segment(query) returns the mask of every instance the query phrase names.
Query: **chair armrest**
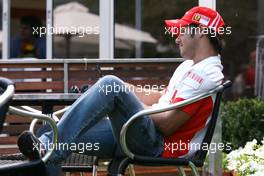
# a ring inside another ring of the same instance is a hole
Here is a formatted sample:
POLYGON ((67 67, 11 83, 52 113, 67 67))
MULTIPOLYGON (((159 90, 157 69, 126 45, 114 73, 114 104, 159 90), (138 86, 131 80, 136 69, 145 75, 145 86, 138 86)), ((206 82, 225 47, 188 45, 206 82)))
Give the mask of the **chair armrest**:
MULTIPOLYGON (((154 114, 171 110, 182 107, 210 96, 219 92, 223 92, 223 90, 227 87, 225 83, 224 85, 220 85, 214 89, 210 91, 196 96, 186 100, 176 103, 166 106, 157 108, 153 108, 140 111, 133 115, 123 126, 120 133, 120 141, 121 147, 123 151, 126 155, 132 159, 134 159, 135 155, 135 154, 130 151, 127 145, 126 140, 126 134, 129 127, 135 120, 142 116, 154 114)), ((228 84, 229 87, 229 81, 227 84, 228 84)))
MULTIPOLYGON (((46 115, 38 113, 31 112, 23 110, 10 106, 9 108, 9 112, 22 116, 28 117, 32 118, 46 121, 51 125, 53 132, 53 138, 52 143, 55 144, 57 143, 58 139, 58 131, 55 120, 54 120, 50 117, 46 115)), ((40 159, 45 163, 46 163, 53 152, 55 147, 52 147, 52 149, 47 151, 47 153, 40 159)))
POLYGON ((0 97, 0 107, 1 107, 7 103, 13 96, 15 91, 15 86, 11 84, 10 86, 9 84, 4 92, 0 97))

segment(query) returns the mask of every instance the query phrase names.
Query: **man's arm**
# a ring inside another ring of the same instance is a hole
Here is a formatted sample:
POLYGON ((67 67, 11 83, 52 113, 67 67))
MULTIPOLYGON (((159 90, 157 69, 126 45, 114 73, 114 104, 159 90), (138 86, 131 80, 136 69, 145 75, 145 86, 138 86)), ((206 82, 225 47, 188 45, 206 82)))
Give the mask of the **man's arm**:
MULTIPOLYGON (((177 109, 169 111, 167 111, 162 113, 154 114, 150 116, 152 119, 155 125, 158 129, 164 136, 168 136, 172 134, 190 118, 190 116, 186 113, 177 109)), ((131 84, 127 83, 125 85, 130 86, 130 90, 134 90, 135 95, 146 105, 145 108, 150 108, 149 106, 153 105, 153 104, 158 102, 159 98, 162 96, 162 92, 152 90, 148 89, 143 89, 140 91, 135 91, 137 90, 135 86, 131 84)))
POLYGON ((128 85, 131 91, 132 89, 135 94, 142 102, 143 103, 147 106, 150 106, 154 104, 155 103, 157 103, 162 94, 161 92, 154 90, 150 89, 146 89, 140 88, 140 89, 133 85, 128 83, 126 83, 127 87, 128 85))
POLYGON ((190 115, 189 115, 186 113, 177 109, 169 111, 168 111, 156 114, 154 114, 150 116, 152 119, 155 125, 158 129, 164 136, 168 136, 171 135, 181 126, 189 119, 190 119, 190 115))

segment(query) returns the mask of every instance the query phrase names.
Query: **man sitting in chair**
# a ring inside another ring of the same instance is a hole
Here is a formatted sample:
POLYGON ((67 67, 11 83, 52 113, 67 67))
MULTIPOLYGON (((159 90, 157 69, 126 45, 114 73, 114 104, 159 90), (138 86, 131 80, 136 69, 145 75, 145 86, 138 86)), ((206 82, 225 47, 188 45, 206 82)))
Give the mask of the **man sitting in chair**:
MULTIPOLYGON (((176 70, 169 83, 166 89, 162 92, 145 90, 141 92, 133 91, 127 91, 133 89, 132 85, 126 83, 114 76, 106 76, 102 78, 96 83, 79 98, 63 116, 57 125, 59 133, 59 144, 89 144, 84 153, 88 155, 106 158, 124 157, 119 142, 121 128, 130 118, 134 114, 147 108, 164 106, 181 101, 208 91, 221 84, 224 77, 222 73, 222 67, 220 58, 221 48, 221 30, 224 26, 224 22, 219 13, 209 8, 203 7, 195 7, 186 12, 181 19, 165 21, 167 33, 169 31, 176 38, 175 42, 179 45, 181 56, 186 59, 176 70)), ((214 97, 209 97, 178 109, 143 117, 137 120, 127 133, 128 145, 132 152, 143 155, 158 157, 190 157, 195 151, 195 149, 186 147, 175 149, 176 145, 180 146, 183 144, 188 145, 192 143, 201 143, 204 136, 207 123, 210 119, 213 106, 214 97)), ((52 139, 52 132, 46 132, 38 138, 31 133, 27 131, 21 134, 18 140, 18 145, 21 152, 27 157, 32 160, 40 158, 44 151, 49 150, 49 146, 52 139), (41 144, 42 148, 37 150, 34 144, 41 144)), ((67 158, 72 151, 70 150, 56 149, 49 160, 55 164, 67 158)))

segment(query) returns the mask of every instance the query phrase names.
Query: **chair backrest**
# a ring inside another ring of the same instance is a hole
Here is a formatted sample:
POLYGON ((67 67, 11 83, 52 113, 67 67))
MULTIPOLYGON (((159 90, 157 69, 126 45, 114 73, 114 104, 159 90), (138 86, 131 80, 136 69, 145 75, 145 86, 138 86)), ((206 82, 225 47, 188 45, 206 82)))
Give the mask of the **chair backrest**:
POLYGON ((1 132, 3 124, 5 120, 6 114, 8 110, 8 108, 12 98, 12 97, 11 93, 12 94, 15 92, 10 92, 10 96, 3 96, 3 95, 6 91, 8 86, 10 85, 14 85, 14 83, 8 79, 0 77, 0 101, 5 103, 1 103, 0 108, 0 132, 1 132))
MULTIPOLYGON (((209 122, 207 130, 205 136, 203 140, 202 145, 207 145, 206 149, 208 149, 210 145, 212 139, 219 114, 220 107, 221 103, 222 95, 225 89, 229 88, 232 84, 231 81, 227 81, 223 83, 223 89, 221 89, 218 93, 217 91, 216 97, 213 108, 211 120, 209 122)), ((199 150, 198 150, 192 158, 192 159, 196 166, 202 166, 206 157, 208 150, 205 150, 201 149, 199 150)))

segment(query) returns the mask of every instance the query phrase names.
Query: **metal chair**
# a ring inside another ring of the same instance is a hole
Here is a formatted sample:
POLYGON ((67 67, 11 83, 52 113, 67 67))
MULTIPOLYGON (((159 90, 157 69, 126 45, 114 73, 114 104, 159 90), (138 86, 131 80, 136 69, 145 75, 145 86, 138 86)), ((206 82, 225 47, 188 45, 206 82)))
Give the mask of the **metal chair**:
POLYGON ((11 101, 15 90, 14 85, 14 83, 8 79, 0 77, 0 109, 0 132, 2 129, 2 127, 5 120, 6 114, 7 113, 10 102, 11 101))
POLYGON ((120 176, 124 174, 125 170, 129 164, 134 164, 150 166, 161 166, 168 165, 177 166, 178 170, 181 175, 186 175, 182 167, 190 167, 194 175, 198 176, 199 174, 197 167, 202 167, 206 158, 207 150, 203 150, 201 149, 197 151, 191 158, 163 158, 159 157, 155 158, 153 157, 143 156, 132 153, 126 143, 127 140, 126 135, 128 129, 133 123, 137 119, 143 116, 162 112, 167 111, 181 107, 192 103, 202 99, 216 94, 216 97, 213 108, 212 116, 210 121, 202 144, 206 144, 210 145, 216 124, 219 112, 221 100, 222 95, 225 89, 231 87, 232 84, 231 81, 227 81, 216 88, 212 90, 207 93, 202 94, 181 102, 173 104, 163 108, 159 108, 146 110, 143 110, 133 115, 129 121, 123 125, 120 135, 120 140, 121 146, 124 152, 128 156, 124 158, 113 159, 108 168, 109 175, 116 175, 120 176))
MULTIPOLYGON (((42 159, 31 161, 25 159, 21 154, 17 154, 5 155, 0 156, 0 176, 32 176, 37 174, 39 176, 46 176, 45 163, 47 162, 53 151, 54 150, 49 150, 42 159)), ((31 112, 23 110, 13 107, 9 107, 9 104, 12 99, 15 89, 14 83, 8 79, 4 78, 0 78, 0 86, 3 91, 0 97, 0 130, 1 130, 4 122, 7 111, 22 116, 39 119, 46 121, 51 125, 53 132, 53 143, 57 143, 57 139, 58 133, 55 121, 51 118, 45 115, 31 112)))
MULTIPOLYGON (((156 158, 137 155, 132 153, 129 149, 126 143, 126 134, 127 130, 134 120, 142 116, 166 111, 181 107, 194 102, 210 96, 216 93, 216 98, 212 114, 212 118, 209 123, 208 129, 204 138, 203 143, 207 143, 210 144, 213 134, 217 119, 220 106, 221 98, 224 90, 231 86, 231 82, 228 81, 211 91, 184 101, 169 106, 165 108, 154 109, 148 110, 144 110, 137 113, 124 125, 120 133, 121 139, 120 143, 123 150, 127 157, 112 160, 107 170, 116 175, 122 175, 129 164, 137 164, 151 166, 173 165, 177 166, 181 174, 185 175, 184 171, 181 166, 190 166, 195 176, 199 174, 196 167, 200 167, 203 165, 207 152, 208 151, 201 150, 197 151, 193 157, 188 159, 182 158, 156 158)), ((49 150, 45 156, 39 160, 33 161, 28 161, 20 155, 12 155, 0 156, 0 175, 14 176, 25 175, 29 176, 32 175, 36 175, 36 171, 39 176, 46 175, 45 170, 45 164, 50 156, 54 150, 49 150)), ((0 79, 0 86, 7 90, 0 96, 0 130, 4 121, 6 112, 8 109, 8 103, 11 99, 14 92, 14 87, 12 82, 6 79, 0 79)), ((34 118, 46 121, 51 125, 53 132, 53 143, 57 143, 57 139, 58 135, 56 124, 54 120, 48 116, 41 114, 18 109, 13 107, 9 107, 9 112, 23 116, 34 118)), ((96 167, 92 170, 96 171, 96 167)), ((96 174, 94 171, 93 173, 95 176, 96 174)), ((92 168, 86 168, 90 170, 92 168)), ((80 169, 83 170, 84 168, 80 169)))

